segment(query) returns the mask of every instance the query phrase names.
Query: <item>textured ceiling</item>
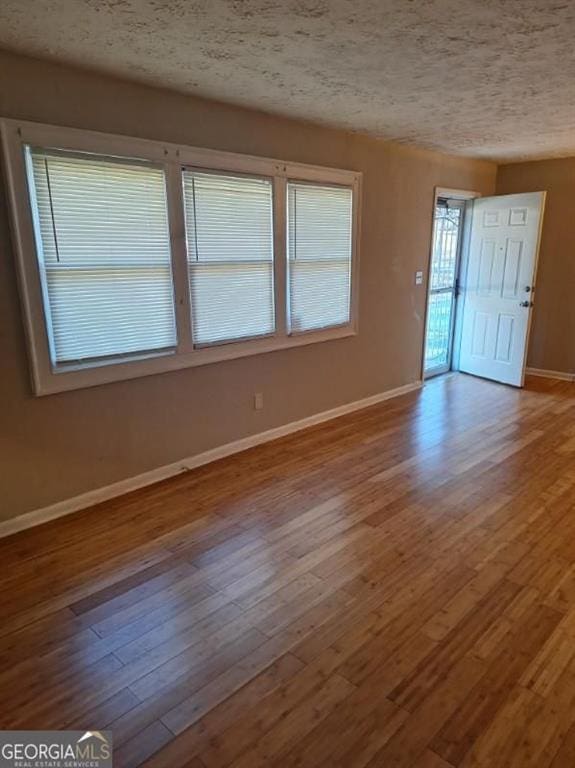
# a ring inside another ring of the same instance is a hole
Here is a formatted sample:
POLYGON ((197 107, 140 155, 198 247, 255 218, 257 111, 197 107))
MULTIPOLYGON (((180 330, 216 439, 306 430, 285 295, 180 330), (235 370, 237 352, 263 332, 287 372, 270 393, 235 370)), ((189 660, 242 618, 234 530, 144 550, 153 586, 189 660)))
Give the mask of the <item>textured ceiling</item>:
POLYGON ((575 154, 575 0, 249 0, 0 0, 0 47, 60 60, 173 89, 435 149, 498 160, 575 154))

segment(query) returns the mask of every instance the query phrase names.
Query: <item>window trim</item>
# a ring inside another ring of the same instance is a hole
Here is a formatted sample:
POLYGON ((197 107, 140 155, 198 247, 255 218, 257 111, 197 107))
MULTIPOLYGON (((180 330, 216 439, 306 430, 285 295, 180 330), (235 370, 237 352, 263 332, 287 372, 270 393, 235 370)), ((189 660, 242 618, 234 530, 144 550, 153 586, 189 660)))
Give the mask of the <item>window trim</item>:
POLYGON ((360 218, 362 177, 360 172, 304 164, 143 139, 3 118, 0 122, 20 294, 22 303, 33 390, 36 395, 45 395, 270 352, 356 335, 358 330, 360 218), (44 303, 34 235, 32 208, 30 204, 24 145, 88 153, 158 163, 165 169, 166 189, 175 301, 177 345, 174 350, 129 355, 116 362, 107 358, 77 365, 68 364, 54 371, 49 352, 49 329, 44 314, 44 303), (275 333, 258 338, 197 347, 193 343, 187 268, 186 237, 181 172, 183 167, 261 176, 272 178, 273 192, 273 222, 275 333), (307 181, 318 184, 348 186, 352 188, 352 255, 349 323, 324 329, 287 334, 287 184, 288 180, 307 181))

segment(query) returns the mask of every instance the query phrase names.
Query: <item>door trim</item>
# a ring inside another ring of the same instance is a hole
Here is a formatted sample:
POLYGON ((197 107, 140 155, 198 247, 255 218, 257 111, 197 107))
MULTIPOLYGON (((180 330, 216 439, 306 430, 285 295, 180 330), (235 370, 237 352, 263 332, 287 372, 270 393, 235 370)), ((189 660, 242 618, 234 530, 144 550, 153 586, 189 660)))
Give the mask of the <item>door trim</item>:
MULTIPOLYGON (((424 319, 423 334, 421 346, 420 369, 420 380, 425 382, 425 350, 427 334, 429 299, 430 295, 430 283, 433 253, 435 217, 435 211, 438 198, 448 198, 465 201, 469 201, 483 196, 481 192, 470 190, 463 190, 436 186, 434 189, 433 203, 431 211, 431 222, 429 240, 428 260, 426 269, 424 319)), ((462 245, 465 232, 465 223, 467 216, 465 214, 463 224, 464 231, 461 234, 459 262, 461 266, 463 252, 462 245)), ((455 301, 455 306, 454 313, 457 314, 457 301, 455 301)))

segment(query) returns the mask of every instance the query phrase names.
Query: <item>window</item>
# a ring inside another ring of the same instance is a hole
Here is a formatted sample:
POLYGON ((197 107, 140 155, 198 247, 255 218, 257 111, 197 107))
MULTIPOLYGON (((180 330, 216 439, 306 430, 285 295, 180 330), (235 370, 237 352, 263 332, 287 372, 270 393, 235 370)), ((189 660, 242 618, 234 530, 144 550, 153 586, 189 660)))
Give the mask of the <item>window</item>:
POLYGON ((11 120, 1 120, 20 287, 30 353, 32 380, 35 394, 46 394, 343 337, 356 334, 358 213, 361 177, 358 173, 11 120))
POLYGON ((290 329, 294 332, 344 325, 350 321, 350 294, 352 243, 352 189, 288 182, 289 307, 290 329))
POLYGON ((194 342, 196 346, 225 341, 268 335, 274 331, 272 184, 269 179, 237 177, 184 170, 183 177, 187 240, 187 250, 190 285, 194 342))
POLYGON ((36 232, 38 260, 44 289, 52 360, 54 364, 173 348, 176 340, 169 237, 163 169, 146 164, 119 162, 95 157, 70 155, 30 149, 32 197, 37 223, 36 232))

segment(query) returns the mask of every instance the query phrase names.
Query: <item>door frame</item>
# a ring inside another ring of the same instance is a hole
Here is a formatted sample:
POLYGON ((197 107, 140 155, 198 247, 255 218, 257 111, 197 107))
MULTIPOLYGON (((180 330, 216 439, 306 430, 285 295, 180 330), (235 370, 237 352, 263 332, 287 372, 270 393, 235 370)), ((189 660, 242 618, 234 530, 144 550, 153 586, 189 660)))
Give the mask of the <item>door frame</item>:
MULTIPOLYGON (((429 253, 426 272, 425 291, 424 323, 420 365, 420 380, 425 383, 425 351, 427 335, 429 301, 430 297, 431 274, 434 243, 435 213, 438 198, 448 198, 467 202, 483 196, 479 191, 448 188, 436 186, 434 192, 431 223, 429 253)), ((466 206, 462 224, 462 230, 458 247, 459 253, 458 258, 460 271, 462 266, 462 256, 464 252, 464 242, 468 232, 468 206, 466 206)), ((457 336, 457 328, 458 302, 457 297, 454 306, 454 317, 452 321, 452 369, 457 347, 455 340, 457 336)))

